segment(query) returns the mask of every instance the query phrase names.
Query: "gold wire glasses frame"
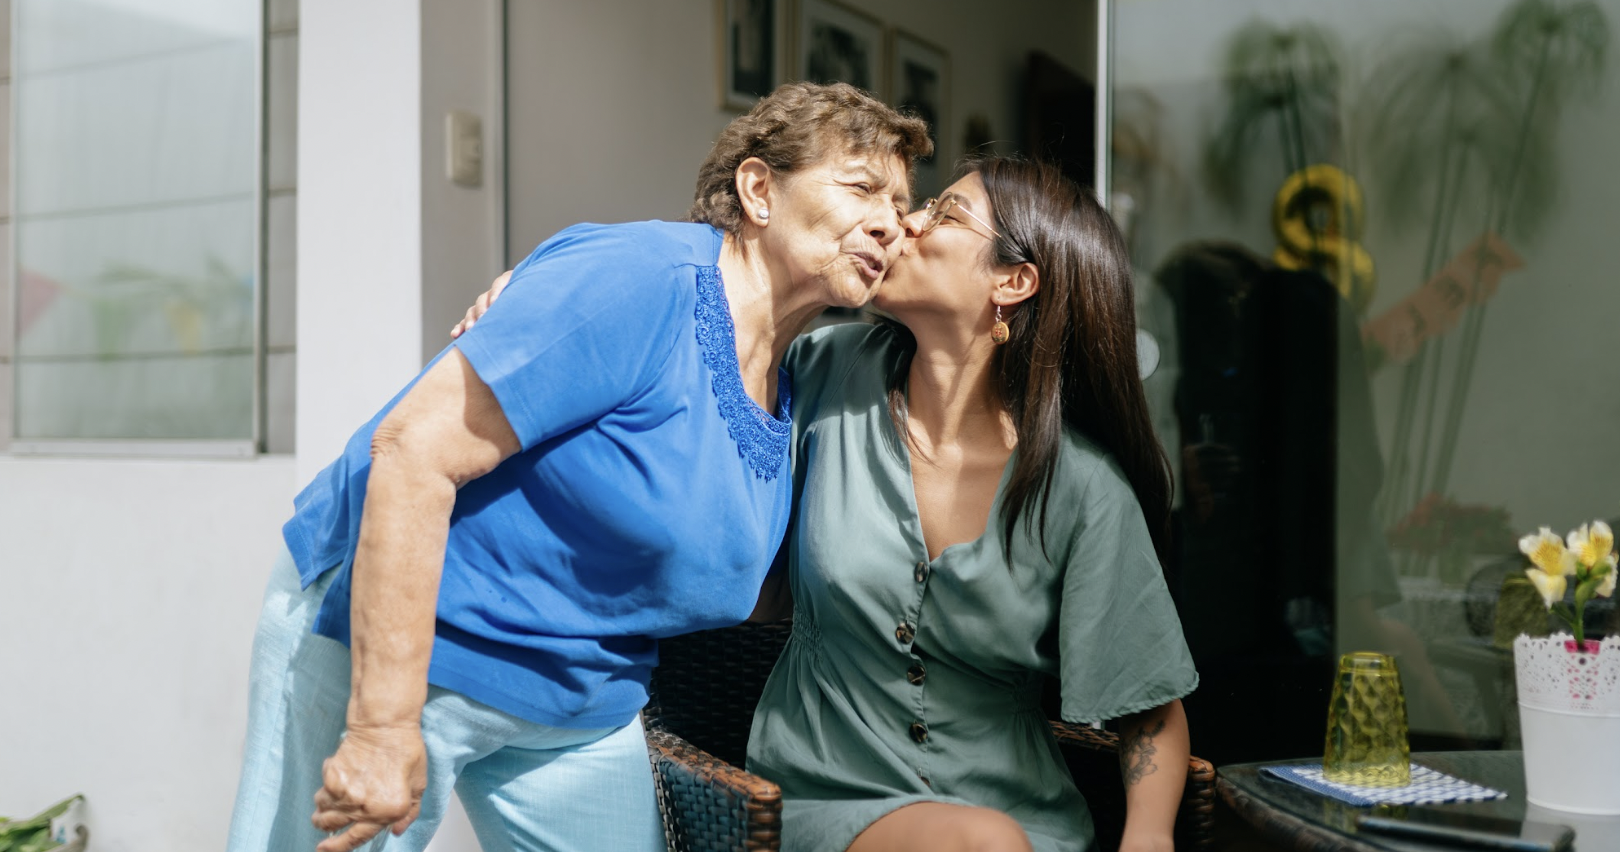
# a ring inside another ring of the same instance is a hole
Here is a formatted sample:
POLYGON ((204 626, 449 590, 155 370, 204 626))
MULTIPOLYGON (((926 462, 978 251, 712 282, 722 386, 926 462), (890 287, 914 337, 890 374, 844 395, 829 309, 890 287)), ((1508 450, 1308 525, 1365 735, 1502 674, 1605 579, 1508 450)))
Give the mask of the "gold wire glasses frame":
POLYGON ((961 203, 960 197, 953 194, 949 194, 936 198, 929 198, 920 209, 926 213, 921 229, 921 234, 930 231, 946 218, 948 213, 954 210, 960 211, 988 230, 998 239, 1002 236, 990 225, 961 203))

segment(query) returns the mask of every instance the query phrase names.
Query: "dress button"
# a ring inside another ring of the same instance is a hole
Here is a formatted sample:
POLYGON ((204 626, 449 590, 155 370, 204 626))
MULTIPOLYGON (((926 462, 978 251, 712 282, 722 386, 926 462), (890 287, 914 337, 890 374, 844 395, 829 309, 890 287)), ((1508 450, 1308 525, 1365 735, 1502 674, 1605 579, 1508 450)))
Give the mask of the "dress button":
POLYGON ((915 633, 915 626, 908 622, 902 621, 897 627, 894 634, 898 642, 903 645, 909 645, 913 640, 915 633))
POLYGON ((909 733, 914 742, 921 744, 927 741, 929 735, 926 725, 920 722, 913 722, 909 728, 909 733))
POLYGON ((926 669, 922 664, 918 663, 910 667, 906 674, 908 682, 913 685, 921 685, 926 677, 926 669))
POLYGON ((918 583, 923 583, 927 578, 929 571, 926 562, 917 562, 914 571, 914 580, 918 583))

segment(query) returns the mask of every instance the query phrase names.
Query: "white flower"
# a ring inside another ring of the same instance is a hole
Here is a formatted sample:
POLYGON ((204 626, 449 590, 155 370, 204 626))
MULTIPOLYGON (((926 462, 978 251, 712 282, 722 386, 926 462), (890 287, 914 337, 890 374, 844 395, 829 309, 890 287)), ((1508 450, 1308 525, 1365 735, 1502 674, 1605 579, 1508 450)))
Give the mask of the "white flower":
MULTIPOLYGON (((1575 553, 1566 548, 1564 540, 1552 533, 1549 527, 1543 526, 1537 534, 1524 536, 1519 542, 1519 549, 1539 568, 1551 576, 1562 576, 1575 574, 1576 565, 1575 553)), ((1571 532, 1571 540, 1576 535, 1571 532)))
POLYGON ((1566 578, 1560 574, 1551 574, 1536 568, 1529 568, 1524 571, 1543 598, 1547 608, 1551 609, 1554 603, 1563 600, 1566 588, 1566 578))
POLYGON ((1602 581, 1595 591, 1596 595, 1603 597, 1611 597, 1616 588, 1617 573, 1620 573, 1620 568, 1617 568, 1617 555, 1611 552, 1599 568, 1606 566, 1608 570, 1602 581))
POLYGON ((1612 530, 1600 519, 1571 532, 1568 537, 1568 549, 1575 554, 1579 564, 1587 568, 1595 568, 1613 555, 1614 541, 1612 530))

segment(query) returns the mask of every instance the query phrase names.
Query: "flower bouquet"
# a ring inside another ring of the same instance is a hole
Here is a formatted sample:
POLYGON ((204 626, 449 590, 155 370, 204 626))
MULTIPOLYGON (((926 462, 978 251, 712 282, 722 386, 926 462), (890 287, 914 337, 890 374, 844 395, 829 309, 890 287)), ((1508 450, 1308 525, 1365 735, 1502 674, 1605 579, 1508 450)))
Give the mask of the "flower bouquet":
POLYGON ((1528 797, 1532 803, 1550 808, 1589 814, 1620 814, 1620 762, 1612 759, 1613 744, 1620 742, 1620 636, 1601 640, 1586 638, 1583 619, 1585 607, 1595 597, 1610 597, 1615 590, 1617 559, 1611 527, 1599 520, 1559 538, 1546 527, 1520 540, 1520 549, 1533 563, 1524 573, 1541 597, 1547 611, 1556 614, 1573 632, 1544 636, 1521 635, 1513 642, 1528 797))
POLYGON ((1583 619, 1585 606, 1594 596, 1611 597, 1616 587, 1616 556, 1612 529, 1599 519, 1570 532, 1566 543, 1545 526, 1537 533, 1520 538, 1519 548, 1533 563, 1524 573, 1545 602, 1546 608, 1570 626, 1576 648, 1587 649, 1583 619), (1565 605, 1564 600, 1572 577, 1574 581, 1573 606, 1565 605))

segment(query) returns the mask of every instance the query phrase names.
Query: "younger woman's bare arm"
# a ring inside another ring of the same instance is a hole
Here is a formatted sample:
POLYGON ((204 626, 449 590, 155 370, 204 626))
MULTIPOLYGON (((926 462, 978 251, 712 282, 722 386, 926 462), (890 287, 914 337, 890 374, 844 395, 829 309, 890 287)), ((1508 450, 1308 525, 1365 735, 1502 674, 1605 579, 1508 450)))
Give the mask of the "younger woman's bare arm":
POLYGON ((1122 719, 1120 727, 1120 766, 1126 794, 1126 821, 1120 852, 1170 852, 1173 848, 1173 829, 1182 796, 1190 753, 1188 725, 1181 701, 1177 699, 1166 704, 1122 719))

